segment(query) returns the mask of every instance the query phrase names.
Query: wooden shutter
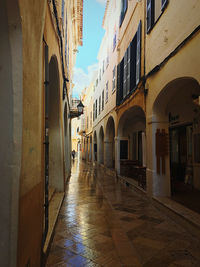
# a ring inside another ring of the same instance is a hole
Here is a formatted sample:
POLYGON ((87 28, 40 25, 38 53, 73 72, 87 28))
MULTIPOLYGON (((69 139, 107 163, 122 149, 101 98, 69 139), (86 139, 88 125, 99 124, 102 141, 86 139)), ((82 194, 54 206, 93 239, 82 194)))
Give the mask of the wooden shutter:
POLYGON ((128 57, 127 49, 124 56, 124 67, 123 82, 123 98, 125 98, 127 94, 127 55, 128 57))
POLYGON ((129 94, 130 90, 130 75, 131 59, 131 44, 129 44, 129 46, 127 50, 127 74, 126 89, 127 95, 129 94))
POLYGON ((120 91, 120 64, 118 64, 117 67, 117 86, 116 101, 117 105, 119 105, 120 101, 119 97, 120 93, 119 95, 120 91))
POLYGON ((137 47, 137 33, 136 33, 131 43, 131 59, 130 76, 130 89, 131 91, 135 89, 136 87, 136 63, 137 47))
POLYGON ((136 86, 139 83, 141 75, 141 32, 142 28, 141 25, 141 21, 140 21, 137 32, 137 47, 136 62, 136 86))
POLYGON ((123 83, 124 69, 124 58, 123 58, 120 64, 120 90, 119 94, 120 102, 120 104, 123 99, 123 83))
POLYGON ((147 16, 146 20, 147 18, 147 34, 150 31, 154 23, 154 13, 155 15, 154 8, 155 5, 154 4, 155 0, 147 0, 147 8, 146 6, 147 13, 146 18, 147 16))
POLYGON ((168 2, 168 0, 161 0, 161 10, 163 11, 165 8, 168 2))
POLYGON ((128 0, 123 0, 124 4, 123 2, 123 9, 124 15, 125 15, 127 8, 128 4, 128 0))

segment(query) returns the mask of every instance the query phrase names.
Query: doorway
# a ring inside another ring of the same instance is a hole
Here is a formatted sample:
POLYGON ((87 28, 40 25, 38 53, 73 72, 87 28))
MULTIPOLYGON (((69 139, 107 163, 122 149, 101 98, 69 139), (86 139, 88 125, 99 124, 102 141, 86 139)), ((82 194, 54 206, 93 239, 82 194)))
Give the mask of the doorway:
POLYGON ((191 124, 187 125, 170 128, 169 130, 170 140, 170 163, 171 179, 172 195, 175 191, 183 189, 183 187, 188 185, 192 186, 192 179, 189 181, 186 180, 186 173, 189 166, 189 164, 192 169, 192 131, 193 129, 191 124))

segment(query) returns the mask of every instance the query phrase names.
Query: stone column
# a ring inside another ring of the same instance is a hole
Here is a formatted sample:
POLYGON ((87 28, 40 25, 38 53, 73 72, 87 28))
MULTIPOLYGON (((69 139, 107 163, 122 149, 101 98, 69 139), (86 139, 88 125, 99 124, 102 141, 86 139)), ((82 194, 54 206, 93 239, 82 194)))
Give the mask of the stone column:
POLYGON ((113 162, 112 153, 112 143, 113 142, 106 140, 104 142, 104 162, 106 167, 111 168, 112 166, 112 160, 113 162))
POLYGON ((119 137, 115 137, 115 168, 117 172, 117 174, 120 174, 120 141, 119 137))
POLYGON ((158 120, 155 116, 148 117, 147 120, 146 134, 147 138, 147 191, 148 195, 153 196, 163 196, 167 197, 171 195, 171 189, 170 168, 170 158, 169 153, 165 158, 165 174, 162 174, 162 167, 159 175, 157 172, 157 168, 156 147, 156 133, 157 129, 165 129, 165 132, 168 133, 168 122, 166 118, 162 120, 158 120))

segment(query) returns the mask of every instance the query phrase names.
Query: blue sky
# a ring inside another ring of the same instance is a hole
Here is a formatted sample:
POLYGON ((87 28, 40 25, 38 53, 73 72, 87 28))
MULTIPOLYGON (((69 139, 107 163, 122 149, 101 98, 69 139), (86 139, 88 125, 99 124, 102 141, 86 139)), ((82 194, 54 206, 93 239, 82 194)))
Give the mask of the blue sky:
POLYGON ((102 24, 105 8, 106 0, 84 0, 83 3, 83 46, 78 48, 78 50, 74 72, 74 76, 73 81, 75 85, 73 89, 73 96, 78 97, 82 89, 89 84, 93 72, 97 67, 97 58, 98 52, 102 38, 104 34, 104 29, 102 28, 102 24))

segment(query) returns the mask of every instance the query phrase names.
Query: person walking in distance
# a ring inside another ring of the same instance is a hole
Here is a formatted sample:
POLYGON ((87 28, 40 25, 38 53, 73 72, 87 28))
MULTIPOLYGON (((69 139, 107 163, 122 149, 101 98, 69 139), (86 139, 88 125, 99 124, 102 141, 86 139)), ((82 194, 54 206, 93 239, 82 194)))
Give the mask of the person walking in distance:
POLYGON ((74 161, 75 155, 75 150, 73 150, 72 153, 72 158, 74 161))

